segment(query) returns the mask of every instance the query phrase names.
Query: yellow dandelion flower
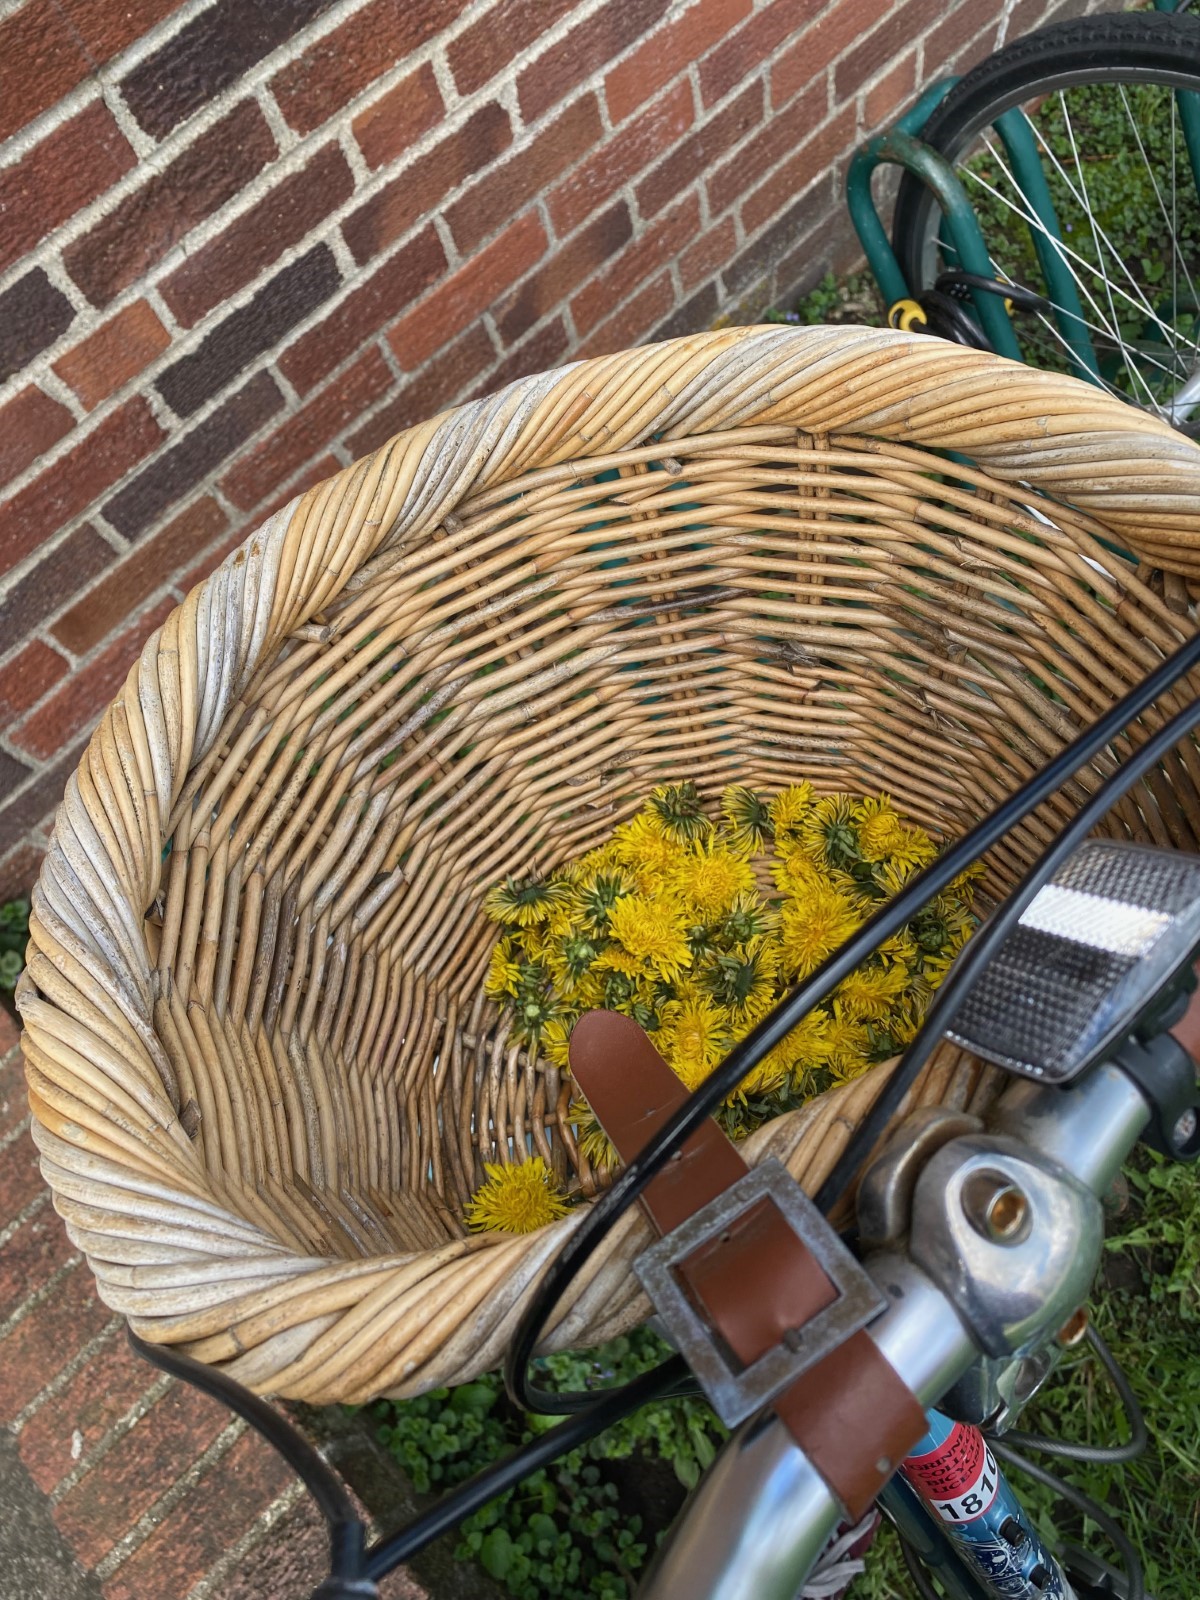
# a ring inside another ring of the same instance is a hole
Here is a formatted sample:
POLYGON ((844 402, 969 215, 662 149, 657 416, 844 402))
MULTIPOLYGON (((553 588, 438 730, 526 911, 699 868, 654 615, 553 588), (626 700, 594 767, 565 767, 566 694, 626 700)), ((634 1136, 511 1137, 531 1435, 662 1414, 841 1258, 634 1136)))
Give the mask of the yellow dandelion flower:
POLYGON ((778 1093, 788 1085, 792 1075, 790 1068, 772 1059, 774 1051, 746 1076, 730 1098, 744 1101, 748 1098, 767 1098, 778 1093))
POLYGON ((792 1029, 777 1050, 785 1053, 792 1073, 825 1063, 829 1053, 828 1036, 829 1022, 828 1013, 815 1008, 792 1029))
POLYGON ((484 910, 493 921, 525 928, 545 921, 554 909, 570 899, 570 886, 557 880, 532 878, 524 880, 507 877, 489 890, 484 901, 484 910))
POLYGON ((713 824, 703 813, 698 792, 694 783, 688 780, 680 784, 659 785, 654 790, 644 809, 644 813, 655 819, 666 834, 676 839, 687 841, 703 837, 712 831, 713 824))
POLYGON ((740 897, 750 897, 755 891, 754 872, 748 860, 715 839, 697 841, 689 851, 679 857, 666 875, 665 888, 685 901, 704 923, 713 923, 728 911, 740 897))
POLYGON ((540 1157, 533 1157, 517 1165, 485 1163, 486 1181, 475 1193, 465 1208, 465 1219, 472 1230, 522 1234, 532 1232, 566 1215, 570 1206, 557 1187, 552 1173, 540 1157))
POLYGON ((664 1055, 672 1069, 689 1089, 695 1089, 709 1074, 725 1053, 730 1041, 725 1019, 718 1008, 703 996, 692 996, 681 1003, 665 1039, 667 1050, 664 1055))
POLYGON ((615 972, 631 979, 640 978, 644 973, 644 963, 642 957, 633 955, 616 945, 610 945, 596 959, 596 969, 598 973, 615 972))
POLYGON ((776 857, 770 868, 772 877, 781 895, 788 896, 816 887, 823 887, 828 881, 827 876, 809 856, 793 845, 786 853, 776 857))
POLYGON ((592 1115, 585 1102, 578 1102, 572 1109, 571 1120, 577 1123, 577 1142, 580 1151, 593 1168, 599 1170, 615 1170, 620 1164, 619 1154, 599 1123, 592 1115))
POLYGON ((826 1055, 825 1062, 838 1078, 845 1080, 859 1075, 870 1063, 871 1038, 865 1025, 849 1017, 835 1007, 833 1014, 829 1016, 826 1033, 826 1055))
POLYGON ((848 794, 833 794, 816 801, 806 814, 797 831, 797 840, 801 849, 821 866, 845 871, 858 857, 858 843, 855 825, 855 804, 848 794))
POLYGON ((574 1019, 566 1016, 554 1016, 546 1023, 541 1032, 539 1042, 540 1052, 555 1065, 561 1068, 569 1067, 569 1045, 574 1019))
POLYGON ((487 975, 484 982, 485 993, 496 1000, 505 996, 515 997, 519 988, 521 971, 519 962, 515 957, 514 947, 508 938, 501 938, 493 949, 487 975))
MULTIPOLYGON (((669 981, 675 979, 692 962, 692 952, 687 942, 687 919, 676 907, 644 895, 631 895, 618 900, 612 907, 609 916, 611 932, 626 953, 644 963, 658 976, 669 981)), ((605 961, 613 953, 609 950, 604 953, 605 961)))
POLYGON ((869 814, 858 821, 858 835, 860 852, 864 860, 874 863, 887 859, 903 849, 908 831, 894 811, 887 809, 869 814))
POLYGON ((855 931, 863 917, 848 896, 834 889, 818 885, 781 908, 780 949, 784 974, 796 978, 806 978, 855 931))
POLYGON ((769 810, 766 802, 751 789, 740 785, 730 785, 722 792, 721 807, 730 842, 735 848, 744 849, 751 853, 761 852, 772 829, 769 810))
POLYGON ((907 971, 894 965, 890 967, 861 967, 847 977, 835 990, 835 998, 851 1018, 862 1020, 877 1020, 887 1017, 904 992, 908 981, 907 971))
POLYGON ((643 811, 618 828, 613 840, 614 852, 618 866, 632 875, 638 889, 648 893, 657 887, 674 866, 680 854, 680 843, 664 831, 658 818, 643 811))
POLYGON ((805 781, 799 784, 783 789, 770 800, 768 806, 770 820, 777 839, 782 839, 799 828, 815 801, 815 793, 811 784, 805 781))

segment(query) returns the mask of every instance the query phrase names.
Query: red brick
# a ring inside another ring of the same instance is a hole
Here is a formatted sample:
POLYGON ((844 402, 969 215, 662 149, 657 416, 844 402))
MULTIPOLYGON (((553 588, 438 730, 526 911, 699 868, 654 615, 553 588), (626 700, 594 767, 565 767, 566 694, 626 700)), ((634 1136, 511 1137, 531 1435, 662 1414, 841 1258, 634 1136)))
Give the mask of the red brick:
POLYGON ((68 665, 62 656, 40 640, 34 640, 6 666, 0 669, 0 726, 7 726, 37 702, 68 670, 68 665))
POLYGON ((51 1293, 19 1322, 0 1344, 0 1421, 9 1422, 67 1365, 74 1355, 102 1330, 110 1315, 96 1294, 93 1276, 84 1262, 72 1268, 51 1293))
MULTIPOLYGON (((16 1019, 4 1008, 0 1006, 0 1062, 4 1063, 7 1070, 14 1070, 18 1073, 22 1089, 24 1081, 22 1068, 16 1054, 19 1044, 20 1028, 16 1019)), ((27 880, 24 885, 26 888, 31 880, 27 880)))
POLYGON ((392 373, 378 347, 373 344, 355 364, 286 421, 278 431, 243 455, 220 485, 238 509, 249 510, 294 475, 307 460, 321 452, 360 415, 381 399, 393 382, 392 373))
POLYGON ((272 91, 290 125, 303 134, 315 129, 390 68, 448 25, 461 11, 461 0, 421 0, 420 4, 397 3, 393 0, 374 0, 288 65, 270 81, 272 91))
POLYGON ((112 564, 115 558, 112 548, 90 524, 83 524, 52 547, 39 553, 37 563, 7 589, 0 601, 0 639, 9 652, 33 634, 44 620, 55 613, 94 578, 112 564))
POLYGON ((51 469, 0 507, 0 573, 10 570, 17 562, 84 509, 160 443, 164 435, 143 398, 136 396, 108 417, 51 469))
POLYGON ((638 204, 644 217, 653 216, 692 183, 697 175, 716 163, 763 120, 764 86, 761 80, 755 80, 733 101, 685 139, 642 181, 637 190, 638 204))
POLYGON ((426 132, 437 124, 444 114, 443 100, 431 65, 427 61, 355 118, 352 125, 353 134, 369 166, 377 168, 399 157, 426 132))
POLYGON ((686 80, 676 83, 627 126, 599 145, 594 155, 580 165, 550 194, 549 207, 553 225, 560 236, 569 233, 616 193, 628 181, 652 163, 658 156, 678 143, 693 124, 693 97, 690 83, 686 80))
POLYGON ((192 561, 196 548, 218 537, 228 525, 228 519, 215 500, 207 496, 182 513, 117 564, 76 605, 61 615, 51 626, 51 632, 63 647, 79 657, 87 654, 124 624, 131 610, 171 583, 174 574, 192 561))
POLYGON ((705 180, 711 214, 719 215, 748 193, 780 162, 800 148, 825 119, 827 112, 827 87, 823 78, 813 83, 808 91, 795 98, 785 109, 769 118, 763 128, 740 147, 735 155, 710 170, 705 180))
MULTIPOLYGON (((53 1508, 55 1522, 84 1566, 93 1567, 157 1500, 167 1486, 211 1444, 231 1420, 229 1412, 219 1402, 188 1385, 176 1384, 157 1400, 150 1410, 109 1450, 89 1473, 53 1508)), ((153 1368, 143 1362, 146 1384, 153 1380, 153 1368)))
POLYGON ((149 167, 150 177, 62 254, 68 271, 95 306, 105 307, 119 292, 142 276, 195 227, 239 192, 277 154, 274 139, 257 104, 246 100, 197 138, 159 172, 149 167))
POLYGON ((710 276, 732 255, 736 245, 736 226, 732 216, 727 216, 699 237, 679 257, 680 276, 685 293, 710 276))
POLYGON ((0 139, 5 139, 60 100, 89 74, 91 64, 54 0, 33 0, 0 25, 0 139))
POLYGON ((462 95, 470 95, 500 73, 517 54, 533 43, 571 10, 577 0, 494 0, 479 20, 465 30, 447 46, 447 53, 457 88, 462 95))
POLYGON ((669 313, 674 302, 674 293, 669 274, 664 272, 633 297, 610 318, 592 331, 577 348, 575 355, 589 357, 624 350, 637 344, 669 313))
POLYGON ((493 363, 496 353, 482 324, 476 323, 458 338, 437 353, 424 369, 362 427, 347 438, 347 447, 356 458, 373 452, 402 430, 428 419, 448 406, 464 399, 472 382, 493 363))
POLYGON ((70 21, 95 65, 103 64, 145 34, 178 7, 179 0, 121 0, 117 5, 111 0, 57 0, 58 5, 70 21))
POLYGON ((608 74, 605 80, 605 96, 613 124, 622 122, 662 87, 687 69, 734 29, 753 9, 753 0, 699 0, 684 12, 659 28, 636 50, 608 74))
POLYGON ((7 1319, 59 1269, 64 1266, 72 1253, 72 1246, 61 1221, 50 1204, 46 1204, 20 1226, 0 1252, 0 1321, 7 1319))
POLYGON ((475 395, 495 393, 507 385, 523 377, 548 370, 556 366, 569 349, 570 341, 563 321, 560 317, 542 327, 509 355, 490 375, 475 395))
POLYGON ((747 78, 772 59, 788 38, 823 11, 842 9, 856 14, 861 29, 863 6, 839 0, 830 8, 825 0, 773 0, 711 52, 700 68, 701 99, 706 110, 723 99, 747 78))
POLYGON ((128 306, 54 363, 54 371, 70 385, 89 411, 140 372, 170 344, 169 334, 148 302, 141 299, 128 306))
MULTIPOLYGON (((4 1033, 0 1041, 0 1138, 8 1137, 25 1119, 29 1112, 22 1060, 16 1045, 17 1024, 5 1007, 0 1007, 0 1032, 4 1033), (11 1037, 14 1042, 10 1048, 6 1048, 5 1041, 11 1037)), ((0 1271, 4 1271, 5 1255, 0 1251, 0 1271)), ((27 882, 23 887, 23 892, 30 886, 27 882)))
POLYGON ((571 303, 571 312, 578 335, 584 336, 611 314, 612 308, 629 295, 636 287, 678 256, 686 242, 695 238, 700 228, 699 196, 693 192, 657 220, 588 282, 571 303))
POLYGON ((578 98, 554 121, 548 124, 531 142, 513 153, 508 159, 489 168, 445 213, 459 250, 469 253, 508 222, 519 208, 545 191, 557 176, 605 139, 597 97, 590 94, 578 98))
POLYGON ((331 453, 309 464, 285 488, 256 510, 254 522, 261 524, 309 489, 322 483, 342 471, 344 464, 331 453))
POLYGON ((336 145, 328 145, 311 159, 306 166, 282 179, 255 205, 220 234, 189 256, 183 265, 159 284, 164 299, 182 326, 190 327, 223 301, 228 300, 352 195, 354 179, 343 153, 336 145))
POLYGON ((888 125, 899 111, 916 95, 916 52, 914 48, 865 94, 863 101, 863 116, 864 132, 869 134, 888 125))
MULTIPOLYGON (((122 1327, 88 1359, 87 1363, 68 1385, 36 1411, 18 1437, 22 1461, 39 1488, 50 1494, 75 1465, 71 1441, 76 1431, 82 1436, 82 1455, 90 1451, 117 1421, 134 1406, 159 1376, 152 1367, 131 1350, 122 1327)), ((153 1413, 138 1427, 152 1426, 153 1413)), ((176 1473, 183 1463, 175 1463, 176 1473)), ((61 1233, 63 1227, 53 1218, 61 1233)))
POLYGON ((35 386, 28 386, 0 409, 0 482, 13 479, 68 432, 75 423, 69 411, 35 386))
MULTIPOLYGON (((926 26, 945 12, 945 0, 904 0, 877 28, 837 62, 834 72, 834 101, 840 104, 851 97, 856 91, 890 64, 926 26)), ((975 0, 967 0, 955 17, 965 14, 972 19, 964 38, 970 38, 971 29, 979 23, 975 0)), ((942 56, 932 55, 930 60, 942 60, 942 56)))
POLYGON ((662 322, 650 331, 647 342, 659 342, 711 328, 718 314, 720 303, 716 285, 710 282, 692 295, 683 305, 679 306, 662 322))
POLYGON ((528 123, 536 120, 551 108, 562 103, 570 90, 644 36, 667 11, 670 0, 608 0, 607 4, 569 32, 560 42, 542 53, 518 77, 518 95, 522 118, 528 123))
POLYGON ((827 170, 850 145, 854 136, 855 121, 853 105, 849 105, 827 122, 742 203, 741 214, 746 235, 754 235, 827 170))
MULTIPOLYGON (((797 197, 789 192, 778 210, 772 211, 769 224, 754 236, 722 269, 722 283, 728 296, 735 297, 771 291, 774 272, 781 257, 813 237, 819 227, 823 227, 825 240, 833 231, 832 223, 837 214, 838 203, 831 172, 825 171, 797 197)), ((791 284, 785 276, 780 282, 791 284)))
POLYGON ((444 196, 477 171, 488 166, 512 141, 512 128, 507 112, 494 101, 478 109, 463 125, 405 168, 396 178, 343 221, 342 232, 356 261, 361 265, 439 209, 444 196))
POLYGON ((490 245, 444 282, 394 326, 388 336, 389 344, 406 370, 413 370, 421 365, 440 347, 490 307, 541 258, 549 245, 543 226, 535 214, 526 213, 490 245))
MULTIPOLYGON (((837 4, 827 8, 816 24, 805 29, 796 40, 772 58, 770 70, 772 108, 779 110, 796 94, 805 89, 863 34, 863 10, 855 5, 837 4)), ((870 12, 872 19, 877 20, 878 12, 870 12)))
POLYGON ((165 599, 140 617, 80 672, 54 694, 12 732, 13 744, 45 760, 66 747, 74 737, 89 729, 121 688, 130 667, 137 658, 146 639, 173 609, 173 602, 165 599))
POLYGON ((375 333, 402 312, 439 278, 447 266, 444 250, 433 228, 428 226, 354 290, 331 315, 292 344, 277 362, 286 379, 303 395, 308 393, 375 333))
MULTIPOLYGON (((38 876, 45 853, 44 848, 24 840, 6 852, 0 844, 0 902, 26 893, 38 876)), ((0 1006, 0 1033, 8 1020, 7 1013, 0 1006)))
POLYGON ((501 339, 509 349, 523 339, 526 333, 554 310, 598 267, 611 260, 632 238, 632 226, 627 204, 622 200, 575 234, 569 242, 552 251, 539 268, 495 305, 494 316, 501 339))
POLYGON ((252 1431, 242 1436, 212 1470, 131 1557, 120 1565, 103 1586, 104 1600, 143 1600, 151 1594, 182 1596, 233 1546, 257 1517, 293 1481, 291 1471, 272 1448, 252 1431))
POLYGON ((30 251, 35 244, 99 196, 135 165, 136 157, 107 107, 99 100, 47 136, 15 164, 0 169, 0 213, 5 221, 0 237, 0 272, 30 251))
POLYGON ((961 1, 948 16, 939 12, 924 20, 933 21, 940 18, 925 36, 926 61, 936 63, 938 76, 952 72, 962 74, 994 49, 999 19, 982 17, 972 0, 961 1))

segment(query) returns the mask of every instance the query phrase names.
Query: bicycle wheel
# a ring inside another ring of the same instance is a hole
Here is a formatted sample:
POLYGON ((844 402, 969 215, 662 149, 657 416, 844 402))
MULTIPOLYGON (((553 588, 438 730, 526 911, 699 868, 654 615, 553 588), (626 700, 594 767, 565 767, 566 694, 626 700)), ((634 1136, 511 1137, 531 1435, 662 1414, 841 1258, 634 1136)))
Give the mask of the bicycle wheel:
MULTIPOLYGON (((1120 12, 1052 25, 1011 43, 964 76, 931 116, 921 136, 952 164, 979 219, 997 279, 1035 289, 1048 303, 1044 309, 1014 314, 1014 324, 1024 357, 1032 364, 1082 374, 1135 404, 1184 426, 1200 399, 1200 17, 1174 14, 1120 12)), ((940 271, 958 267, 955 249, 940 231, 941 212, 931 191, 907 172, 898 191, 892 239, 899 264, 915 294, 933 285, 940 271)))

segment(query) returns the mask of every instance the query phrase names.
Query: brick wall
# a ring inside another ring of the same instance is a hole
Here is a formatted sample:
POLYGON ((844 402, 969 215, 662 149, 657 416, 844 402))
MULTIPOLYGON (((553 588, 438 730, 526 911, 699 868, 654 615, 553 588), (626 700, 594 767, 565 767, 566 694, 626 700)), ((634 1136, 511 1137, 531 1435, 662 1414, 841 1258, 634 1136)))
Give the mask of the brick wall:
POLYGON ((560 361, 753 315, 856 255, 839 188, 855 140, 890 119, 922 84, 1065 8, 1061 0, 187 0, 28 0, 0 6, 0 552, 0 898, 32 881, 53 807, 99 711, 118 688, 141 640, 237 540, 291 496, 436 409, 560 361))

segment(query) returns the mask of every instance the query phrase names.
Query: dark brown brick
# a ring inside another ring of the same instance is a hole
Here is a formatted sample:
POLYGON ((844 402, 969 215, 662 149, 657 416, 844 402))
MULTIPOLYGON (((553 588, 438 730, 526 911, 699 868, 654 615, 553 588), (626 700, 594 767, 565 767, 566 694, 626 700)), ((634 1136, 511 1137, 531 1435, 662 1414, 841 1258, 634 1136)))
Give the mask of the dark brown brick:
MULTIPOLYGON (((27 1130, 20 1135, 4 1154, 4 1159, 0 1164, 0 1214, 11 1221, 32 1202, 45 1192, 46 1186, 40 1174, 37 1151, 27 1130)), ((4 1382, 2 1368, 9 1354, 7 1341, 0 1340, 0 1419, 9 1420, 3 1411, 4 1382)), ((29 1293, 40 1285, 35 1283, 29 1286, 29 1293)))
POLYGON ((700 68, 701 97, 706 109, 722 100, 747 78, 772 59, 788 38, 824 11, 840 8, 856 13, 861 31, 864 7, 840 0, 831 9, 826 0, 773 0, 735 31, 709 55, 700 68))
POLYGON ((17 476, 72 428, 75 422, 70 412, 35 386, 29 386, 0 408, 0 482, 7 482, 17 476))
POLYGON ((174 575, 191 563, 197 550, 216 538, 228 527, 228 519, 215 500, 206 496, 114 565, 104 578, 89 589, 85 597, 54 621, 50 629, 58 643, 77 656, 84 656, 123 625, 132 610, 171 583, 174 575))
POLYGON ((710 283, 703 287, 654 330, 652 338, 657 342, 710 328, 719 310, 719 302, 716 286, 710 283))
POLYGON ((29 777, 32 770, 30 766, 0 749, 0 794, 11 794, 29 777))
POLYGON ((534 59, 518 77, 518 97, 523 120, 531 123, 564 100, 571 89, 637 41, 663 17, 671 0, 609 0, 608 4, 571 30, 561 41, 534 59))
MULTIPOLYGON (((864 33, 864 13, 860 7, 845 4, 828 7, 818 20, 773 56, 770 67, 771 106, 778 112, 795 95, 803 91, 864 33)), ((869 11, 866 18, 872 22, 878 20, 878 11, 869 11)))
POLYGON ((643 216, 653 216, 693 182, 696 176, 716 163, 762 121, 764 104, 764 85, 757 79, 750 84, 728 105, 681 142, 638 186, 637 197, 643 216))
POLYGON ((158 285, 170 309, 183 326, 189 327, 252 280, 353 194, 354 180, 344 156, 336 145, 328 145, 303 168, 282 179, 268 194, 215 238, 188 256, 184 264, 158 285))
POLYGON ((0 214, 5 220, 0 236, 0 272, 29 252, 39 241, 99 196, 136 164, 134 153, 106 106, 99 100, 51 133, 14 164, 0 169, 0 214))
POLYGON ((72 1253, 72 1247, 62 1223, 50 1205, 46 1205, 23 1223, 0 1252, 0 1321, 5 1320, 56 1271, 65 1264, 72 1253))
POLYGON ((16 1025, 7 1011, 0 1007, 0 1111, 0 1138, 6 1138, 17 1130, 30 1112, 21 1057, 15 1046, 16 1025), (11 1036, 15 1041, 10 1050, 6 1043, 11 1036))
MULTIPOLYGON (((158 1376, 152 1368, 129 1347, 123 1328, 115 1331, 64 1389, 37 1410, 18 1436, 21 1459, 33 1480, 42 1491, 50 1494, 71 1470, 76 1459, 71 1448, 74 1433, 81 1434, 83 1455, 90 1452, 111 1427, 138 1402, 158 1376)), ((152 1427, 157 1419, 153 1410, 147 1421, 152 1427)), ((174 1465, 177 1473, 184 1464, 182 1459, 174 1465)))
POLYGON ((320 453, 360 415, 381 399, 393 382, 392 373, 379 348, 373 344, 359 360, 286 421, 279 430, 241 457, 220 486, 237 508, 248 511, 296 474, 307 460, 320 453))
POLYGON ((558 307, 593 271, 613 258, 632 239, 633 229, 626 202, 622 200, 574 235, 569 242, 555 249, 535 271, 495 305, 494 314, 500 338, 510 349, 521 341, 526 333, 558 307))
POLYGON ((0 1007, 0 1059, 6 1066, 14 1065, 20 1073, 19 1059, 16 1054, 18 1047, 20 1030, 16 1019, 4 1009, 0 1007))
POLYGON ((54 371, 72 387, 89 411, 140 372, 170 344, 170 336, 149 303, 139 300, 131 304, 54 362, 54 371))
POLYGON ((217 0, 123 79, 119 87, 136 120, 145 131, 160 138, 243 76, 245 72, 330 7, 334 0, 217 0))
POLYGON ((816 183, 785 209, 733 259, 726 264, 721 276, 728 294, 736 298, 764 278, 793 244, 810 233, 817 223, 827 218, 834 205, 828 179, 816 183))
POLYGON ((476 395, 494 393, 523 377, 553 369, 568 351, 570 342, 562 317, 558 317, 538 330, 508 355, 488 377, 484 385, 476 391, 476 395))
POLYGON ((40 640, 34 640, 0 671, 0 726, 8 726, 39 700, 69 669, 64 658, 40 640))
POLYGON ((537 215, 528 212, 394 325, 387 340, 406 371, 421 366, 449 338, 461 332, 502 296, 505 290, 528 272, 548 249, 548 239, 537 215))
POLYGON ((145 34, 178 7, 179 0, 121 0, 117 5, 111 0, 55 0, 67 17, 95 65, 103 64, 145 34))
POLYGON ((307 133, 329 118, 376 79, 452 22, 462 9, 462 0, 422 0, 418 3, 399 3, 395 0, 374 0, 288 65, 271 80, 271 88, 288 122, 299 132, 307 133))
POLYGON ((32 633, 42 621, 68 602, 98 574, 111 565, 115 558, 113 550, 90 525, 86 524, 70 533, 64 541, 42 556, 36 566, 8 590, 0 601, 0 639, 8 649, 32 633))
MULTIPOLYGON (((930 23, 946 11, 945 0, 902 0, 901 5, 864 39, 837 62, 834 72, 834 97, 837 104, 847 101, 859 88, 887 66, 930 23)), ((978 11, 973 0, 966 0, 966 5, 959 8, 958 15, 966 15, 972 22, 965 37, 970 37, 971 28, 978 25, 978 11)), ((935 55, 930 60, 944 59, 935 55)))
POLYGON ((744 232, 749 236, 756 234, 811 185, 826 175, 835 162, 850 146, 853 140, 855 124, 853 104, 846 106, 820 128, 743 201, 741 211, 744 232))
POLYGON ((184 1595, 246 1531, 260 1513, 292 1482, 290 1470, 274 1450, 252 1431, 242 1436, 222 1459, 146 1541, 103 1585, 104 1600, 145 1600, 146 1594, 184 1595))
MULTIPOLYGON (((938 63, 938 74, 953 72, 960 75, 976 64, 994 49, 998 25, 997 17, 981 16, 978 7, 966 0, 946 15, 943 7, 936 15, 936 23, 925 36, 925 47, 928 61, 938 63)), ((935 21, 934 17, 922 20, 935 21)))
POLYGON ((330 315, 288 348, 278 362, 281 371, 302 395, 308 393, 382 327, 389 323, 440 277, 447 264, 442 245, 431 227, 427 227, 363 282, 330 315))
POLYGON ((65 333, 74 318, 74 311, 65 295, 52 284, 44 271, 39 267, 20 279, 0 296, 0 382, 4 382, 65 333))
MULTIPOLYGON (((195 562, 181 577, 176 587, 185 595, 197 584, 207 578, 226 556, 243 542, 247 530, 244 522, 240 522, 231 532, 227 533, 203 553, 199 561, 195 562)), ((335 460, 332 470, 337 471, 339 464, 335 460)))
MULTIPOLYGON (((84 1478, 53 1508, 55 1522, 85 1567, 93 1567, 153 1504, 187 1461, 188 1465, 211 1444, 232 1419, 222 1404, 188 1385, 177 1384, 160 1397, 135 1427, 127 1431, 84 1478)), ((142 1363, 148 1379, 154 1370, 142 1363)))
POLYGON ((698 196, 694 191, 648 227, 625 249, 597 272, 571 302, 571 313, 578 333, 582 338, 611 314, 614 307, 642 283, 676 258, 689 240, 695 239, 700 229, 700 208, 698 196))
MULTIPOLYGON (((32 829, 50 820, 62 798, 68 778, 77 765, 86 744, 86 740, 77 743, 59 757, 52 765, 43 768, 31 782, 4 805, 0 805, 0 851, 23 842, 21 837, 32 829)), ((3 1389, 3 1365, 8 1353, 4 1345, 0 1344, 0 1393, 3 1389)), ((0 1187, 3 1182, 4 1167, 0 1165, 0 1187)), ((0 795, 12 792, 0 787, 0 795)))
POLYGON ((578 161, 586 152, 604 141, 599 105, 594 95, 588 94, 577 99, 528 144, 502 162, 492 165, 445 213, 458 248, 467 254, 511 219, 515 211, 543 192, 557 176, 578 161))
POLYGON ((400 431, 428 419, 446 407, 465 398, 472 382, 495 361, 495 352, 484 328, 477 323, 435 355, 425 368, 399 391, 396 397, 347 439, 347 446, 356 458, 371 453, 400 431))
POLYGON ((427 61, 356 117, 352 125, 353 134, 369 166, 377 168, 400 157, 426 132, 437 124, 444 115, 443 100, 431 65, 427 61))
POLYGON ((5 139, 60 100, 86 77, 92 65, 60 8, 51 0, 33 0, 0 24, 0 139, 5 139))
POLYGON ((228 457, 235 453, 254 432, 284 405, 283 395, 269 373, 260 372, 196 427, 179 438, 103 507, 105 515, 116 529, 130 539, 138 537, 228 457))
POLYGON ((145 640, 173 609, 174 601, 166 600, 146 611, 88 662, 87 666, 42 703, 11 732, 11 742, 19 749, 47 761, 92 727, 120 689, 145 640))
POLYGON ((693 97, 690 83, 685 80, 672 86, 628 125, 599 144, 593 155, 576 168, 552 193, 549 199, 550 216, 557 233, 562 237, 581 224, 625 184, 685 136, 693 121, 693 97))
POLYGON ((611 120, 615 124, 622 122, 663 87, 729 34, 751 12, 753 0, 699 0, 685 11, 654 31, 644 43, 605 77, 605 95, 611 120))
MULTIPOLYGON (((44 858, 44 848, 25 839, 6 851, 0 845, 0 901, 27 894, 31 885, 35 882, 44 858)), ((0 1017, 0 1028, 4 1027, 4 1017, 0 1017)))
POLYGON ((341 274, 329 245, 321 242, 276 274, 244 305, 216 325, 195 350, 166 368, 155 381, 155 388, 180 417, 190 416, 237 377, 256 357, 282 340, 283 336, 335 293, 341 284, 341 274))
POLYGON ((494 102, 479 108, 462 126, 402 171, 394 180, 343 221, 342 232, 356 261, 361 265, 439 209, 444 196, 478 170, 489 165, 513 140, 508 112, 494 102))
POLYGON ((684 292, 688 292, 718 269, 732 255, 736 245, 736 228, 733 216, 726 216, 684 250, 679 257, 679 269, 684 292))
POLYGON ((81 512, 147 454, 165 437, 143 397, 134 397, 109 416, 49 470, 0 507, 0 572, 5 572, 81 512))
POLYGON ((823 78, 818 78, 807 91, 794 98, 785 109, 770 117, 761 130, 740 146, 735 155, 711 169, 705 179, 711 215, 718 215, 732 206, 752 189, 783 160, 804 144, 824 121, 827 113, 827 87, 823 78))
POLYGON ((570 11, 576 0, 496 0, 479 19, 448 45, 447 52, 457 88, 464 95, 472 94, 501 72, 516 55, 541 36, 570 11))
POLYGON ((96 306, 102 307, 154 265, 195 226, 231 199, 276 155, 275 142, 257 104, 246 100, 196 139, 182 153, 123 200, 109 214, 63 252, 67 270, 96 306))

